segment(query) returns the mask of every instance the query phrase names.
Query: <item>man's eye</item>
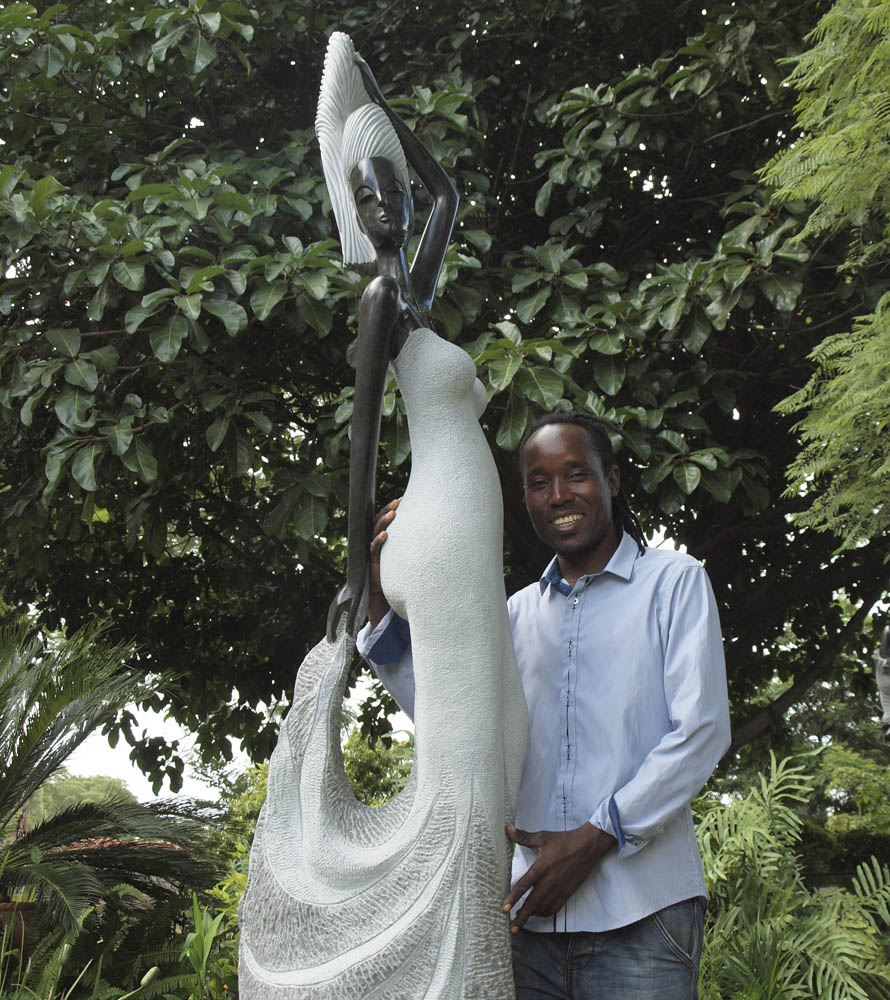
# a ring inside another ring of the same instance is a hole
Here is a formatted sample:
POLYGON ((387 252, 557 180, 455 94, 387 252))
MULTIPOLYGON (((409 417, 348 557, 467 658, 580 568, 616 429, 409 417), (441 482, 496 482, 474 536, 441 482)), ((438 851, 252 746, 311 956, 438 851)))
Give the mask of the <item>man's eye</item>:
POLYGON ((582 481, 587 478, 588 474, 582 470, 576 470, 569 473, 567 477, 568 481, 582 481))
POLYGON ((530 491, 535 490, 539 490, 544 488, 548 485, 548 481, 541 479, 538 479, 527 482, 526 489, 530 491))

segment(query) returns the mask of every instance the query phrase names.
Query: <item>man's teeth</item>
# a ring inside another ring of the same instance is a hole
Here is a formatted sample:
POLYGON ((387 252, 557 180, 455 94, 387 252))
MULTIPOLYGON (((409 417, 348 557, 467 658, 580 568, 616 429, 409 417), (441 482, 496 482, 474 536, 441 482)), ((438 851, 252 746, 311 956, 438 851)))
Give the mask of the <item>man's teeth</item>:
POLYGON ((552 523, 556 526, 568 525, 574 523, 582 517, 578 514, 571 514, 569 515, 565 515, 554 519, 552 523))

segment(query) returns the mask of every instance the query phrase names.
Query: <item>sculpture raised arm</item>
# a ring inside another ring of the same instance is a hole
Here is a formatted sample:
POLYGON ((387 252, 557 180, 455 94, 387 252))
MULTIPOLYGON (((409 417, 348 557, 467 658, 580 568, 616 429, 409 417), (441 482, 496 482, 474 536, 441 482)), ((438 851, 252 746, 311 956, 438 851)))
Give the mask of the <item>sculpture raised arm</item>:
POLYGON ((355 635, 362 595, 366 586, 368 554, 375 503, 375 484, 382 404, 389 363, 412 331, 430 323, 428 317, 458 209, 458 194, 447 173, 387 103, 367 63, 355 53, 346 35, 333 35, 326 60, 317 123, 326 176, 344 249, 344 260, 375 260, 376 274, 364 291, 360 307, 350 461, 347 578, 331 605, 328 618, 328 638, 332 640, 345 614, 347 632, 355 635), (432 208, 410 268, 405 255, 413 216, 406 162, 413 168, 432 198, 432 208), (360 87, 368 100, 360 104, 357 95, 360 87), (352 247, 363 247, 363 258, 352 247))

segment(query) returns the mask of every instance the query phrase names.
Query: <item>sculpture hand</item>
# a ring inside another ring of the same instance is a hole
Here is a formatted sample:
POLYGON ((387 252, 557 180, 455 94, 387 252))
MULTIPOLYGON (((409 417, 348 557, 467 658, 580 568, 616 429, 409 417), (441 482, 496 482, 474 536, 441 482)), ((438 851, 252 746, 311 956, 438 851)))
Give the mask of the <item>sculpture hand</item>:
POLYGON ((327 621, 327 631, 326 635, 328 642, 334 642, 337 637, 337 632, 339 624, 344 615, 346 616, 345 630, 354 636, 356 631, 355 617, 357 613, 358 601, 352 593, 348 582, 345 582, 339 589, 329 607, 327 621))
POLYGON ((390 606, 382 590, 380 575, 380 554, 382 546, 387 538, 386 528, 395 517, 396 509, 401 501, 401 497, 387 503, 377 514, 372 531, 372 539, 369 552, 369 587, 368 618, 373 629, 389 611, 390 606))
POLYGON ((363 83, 370 99, 374 103, 389 111, 387 103, 369 66, 362 56, 355 52, 354 61, 362 78, 363 83))
POLYGON ((562 908, 569 898, 586 879, 603 856, 617 843, 616 839, 588 822, 578 828, 562 832, 552 831, 526 832, 507 825, 507 836, 515 843, 533 849, 537 855, 535 862, 513 886, 503 904, 504 913, 509 913, 512 908, 527 891, 531 891, 511 922, 510 931, 515 934, 531 916, 552 916, 562 908))

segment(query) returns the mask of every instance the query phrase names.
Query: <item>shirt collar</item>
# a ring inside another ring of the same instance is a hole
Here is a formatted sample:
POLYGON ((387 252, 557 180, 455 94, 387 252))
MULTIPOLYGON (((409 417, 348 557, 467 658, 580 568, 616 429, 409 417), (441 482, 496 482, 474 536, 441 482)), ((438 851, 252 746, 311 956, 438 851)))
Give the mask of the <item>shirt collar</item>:
MULTIPOLYGON (((635 562, 640 554, 637 544, 628 533, 623 532, 617 548, 607 564, 600 573, 592 574, 587 574, 579 578, 579 582, 586 582, 602 573, 609 573, 625 580, 630 580, 635 562)), ((568 595, 573 589, 562 579, 557 559, 555 556, 545 569, 539 581, 541 593, 545 591, 548 585, 552 585, 562 593, 568 595)))

